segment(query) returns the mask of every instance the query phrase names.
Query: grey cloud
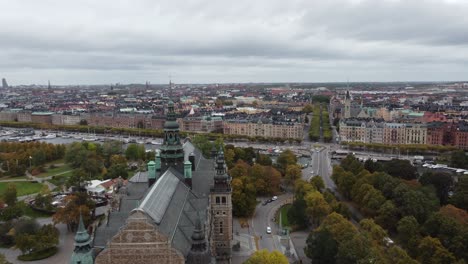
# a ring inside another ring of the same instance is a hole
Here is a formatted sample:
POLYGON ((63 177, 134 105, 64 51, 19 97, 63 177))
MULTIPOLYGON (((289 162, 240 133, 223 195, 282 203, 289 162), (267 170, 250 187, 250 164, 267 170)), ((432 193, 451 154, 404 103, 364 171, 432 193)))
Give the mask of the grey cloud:
POLYGON ((169 72, 177 72, 183 82, 238 81, 330 81, 355 76, 361 80, 413 80, 462 78, 468 69, 468 38, 465 34, 468 22, 464 15, 468 10, 468 3, 427 0, 381 1, 368 0, 358 1, 339 0, 321 1, 294 0, 288 1, 205 1, 201 0, 179 1, 92 1, 24 0, 19 1, 0 2, 0 9, 5 10, 0 18, 0 74, 18 83, 36 82, 50 75, 67 83, 87 83, 130 82, 166 78, 169 72))

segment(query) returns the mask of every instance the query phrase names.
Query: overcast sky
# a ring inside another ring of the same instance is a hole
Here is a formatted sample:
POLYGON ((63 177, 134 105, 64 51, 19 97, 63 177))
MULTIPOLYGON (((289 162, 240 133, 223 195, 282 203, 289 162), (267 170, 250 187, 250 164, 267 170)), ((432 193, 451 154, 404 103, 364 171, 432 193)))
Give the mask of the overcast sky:
POLYGON ((468 1, 369 0, 365 1, 352 0, 205 0, 172 0, 168 1, 144 0, 53 0, 0 0, 0 77, 5 77, 10 84, 46 84, 48 79, 54 84, 90 84, 129 83, 167 83, 171 74, 175 83, 256 82, 297 82, 368 81, 425 81, 468 80, 468 1))

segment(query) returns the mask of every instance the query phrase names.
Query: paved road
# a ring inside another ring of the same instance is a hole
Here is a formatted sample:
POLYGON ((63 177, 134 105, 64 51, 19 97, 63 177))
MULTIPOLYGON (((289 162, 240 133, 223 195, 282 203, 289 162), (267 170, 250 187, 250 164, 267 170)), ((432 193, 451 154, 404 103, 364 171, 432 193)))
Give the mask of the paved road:
POLYGON ((265 249, 270 251, 279 250, 277 243, 274 241, 273 236, 278 234, 278 228, 276 224, 273 220, 276 210, 283 204, 288 200, 292 199, 292 194, 286 194, 278 196, 278 200, 272 202, 265 205, 261 205, 267 198, 261 199, 262 203, 258 204, 255 211, 250 224, 254 236, 258 237, 258 250, 265 249), (272 231, 271 235, 266 233, 267 226, 271 226, 272 231))

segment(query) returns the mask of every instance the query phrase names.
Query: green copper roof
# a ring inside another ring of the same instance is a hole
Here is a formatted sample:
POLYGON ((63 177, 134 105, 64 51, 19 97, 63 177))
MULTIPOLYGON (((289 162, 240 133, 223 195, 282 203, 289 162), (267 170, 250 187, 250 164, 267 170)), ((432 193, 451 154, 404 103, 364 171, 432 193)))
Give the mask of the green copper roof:
POLYGON ((77 232, 75 236, 75 244, 88 242, 90 239, 90 237, 86 229, 85 229, 81 213, 80 215, 79 226, 77 232))
POLYGON ((91 238, 84 226, 82 215, 80 214, 79 226, 77 232, 75 236, 75 248, 73 254, 71 255, 70 262, 72 264, 94 264, 94 255, 91 243, 91 238))

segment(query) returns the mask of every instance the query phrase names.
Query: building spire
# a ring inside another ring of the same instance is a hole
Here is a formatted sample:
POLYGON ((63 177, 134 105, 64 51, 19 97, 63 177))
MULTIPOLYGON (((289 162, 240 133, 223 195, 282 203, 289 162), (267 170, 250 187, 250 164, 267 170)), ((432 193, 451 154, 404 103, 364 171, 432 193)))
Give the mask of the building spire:
POLYGON ((191 248, 187 256, 187 263, 196 263, 205 264, 211 263, 211 256, 207 242, 205 238, 205 233, 200 217, 198 210, 193 233, 191 237, 192 241, 191 248))
POLYGON ((85 228, 81 212, 80 211, 80 216, 78 229, 75 238, 75 246, 74 251, 71 257, 70 262, 72 264, 94 264, 94 255, 92 245, 92 240, 90 236, 85 228))

